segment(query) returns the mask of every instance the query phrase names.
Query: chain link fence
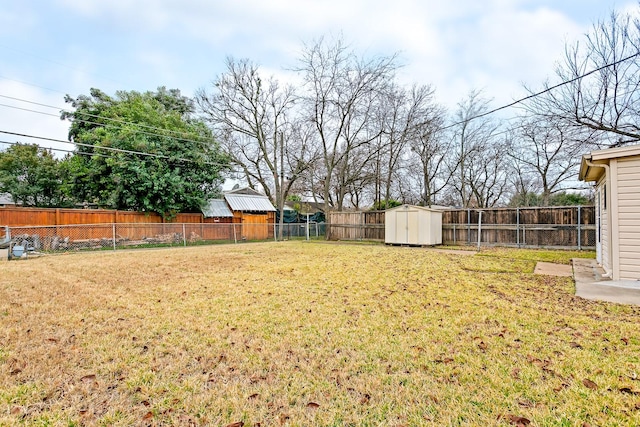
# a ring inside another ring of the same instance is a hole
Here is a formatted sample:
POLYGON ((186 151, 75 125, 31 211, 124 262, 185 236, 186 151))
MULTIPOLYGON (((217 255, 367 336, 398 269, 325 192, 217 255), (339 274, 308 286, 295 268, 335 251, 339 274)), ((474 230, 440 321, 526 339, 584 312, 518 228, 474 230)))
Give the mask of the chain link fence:
POLYGON ((596 239, 595 210, 593 206, 572 206, 570 207, 542 207, 454 210, 445 212, 443 216, 443 243, 453 245, 500 246, 526 248, 547 248, 587 250, 595 249, 596 239))
MULTIPOLYGON (((501 246, 527 248, 547 248, 589 250, 595 249, 596 239, 595 210, 594 206, 568 206, 566 207, 534 207, 478 209, 450 209, 442 211, 442 243, 446 245, 501 246)), ((385 211, 355 212, 330 212, 327 236, 328 240, 360 240, 385 241, 385 211)))
POLYGON ((453 245, 467 245, 516 247, 521 248, 549 248, 587 250, 594 250, 596 243, 596 225, 576 225, 496 224, 477 224, 443 224, 444 244, 453 245))
MULTIPOLYGON (((280 224, 223 223, 219 224, 203 223, 139 223, 119 224, 98 224, 76 225, 8 227, 4 230, 10 234, 10 255, 18 257, 24 254, 100 250, 111 250, 146 247, 186 246, 257 241, 271 241, 279 239, 280 224)), ((325 228, 323 223, 295 223, 283 225, 282 239, 324 239, 325 228)))

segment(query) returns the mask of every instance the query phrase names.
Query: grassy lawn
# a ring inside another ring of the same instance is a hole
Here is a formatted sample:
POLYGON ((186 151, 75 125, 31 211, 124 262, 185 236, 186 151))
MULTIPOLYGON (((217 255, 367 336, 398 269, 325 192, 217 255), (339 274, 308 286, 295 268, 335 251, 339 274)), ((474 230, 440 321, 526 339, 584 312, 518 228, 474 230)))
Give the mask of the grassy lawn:
POLYGON ((472 425, 593 426, 640 425, 640 308, 582 300, 574 296, 571 279, 532 275, 535 260, 568 260, 565 253, 544 251, 489 250, 473 256, 413 248, 297 242, 286 242, 60 255, 2 264, 0 288, 0 425, 146 425, 281 426, 422 426, 472 425))

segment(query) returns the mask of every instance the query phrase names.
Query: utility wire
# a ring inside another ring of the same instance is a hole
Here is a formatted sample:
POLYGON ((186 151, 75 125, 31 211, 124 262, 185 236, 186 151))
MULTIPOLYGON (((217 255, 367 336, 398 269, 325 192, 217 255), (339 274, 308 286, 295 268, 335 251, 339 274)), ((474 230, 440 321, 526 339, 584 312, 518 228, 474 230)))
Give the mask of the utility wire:
MULTIPOLYGON (((524 97, 499 107, 470 117, 464 120, 452 123, 440 129, 445 130, 497 112, 514 106, 530 99, 535 98, 565 85, 570 84, 597 72, 616 65, 634 58, 640 56, 640 51, 610 63, 609 63, 568 80, 564 81, 533 94, 524 97)), ((0 94, 0 97, 54 109, 76 115, 77 114, 116 122, 122 124, 128 124, 144 128, 155 130, 160 130, 164 132, 176 133, 181 134, 177 131, 167 130, 151 126, 101 116, 83 112, 75 112, 46 104, 36 102, 0 94)), ((51 114, 4 104, 0 104, 1 106, 53 116, 58 116, 51 114)), ((174 138, 181 141, 203 143, 202 141, 197 141, 165 135, 161 135, 150 133, 146 133, 149 135, 174 138)), ((73 118, 75 120, 92 124, 103 125, 105 124, 86 121, 81 119, 73 118)))
MULTIPOLYGON (((189 142, 196 143, 201 145, 206 146, 206 143, 202 141, 198 141, 187 139, 179 138, 169 135, 164 135, 142 131, 140 130, 134 130, 135 133, 143 135, 151 136, 155 136, 163 138, 169 138, 180 141, 185 142, 189 142)), ((35 113, 52 117, 60 118, 59 115, 21 107, 0 103, 0 107, 4 107, 9 108, 35 113)), ((79 119, 75 119, 72 121, 83 123, 113 128, 118 129, 123 129, 115 124, 95 122, 87 120, 79 119)), ((0 97, 4 97, 1 94, 0 97)))
POLYGON ((23 55, 30 56, 39 60, 49 62, 58 66, 66 68, 76 72, 79 72, 86 75, 92 75, 101 79, 107 80, 122 86, 123 83, 108 77, 93 73, 89 73, 84 70, 44 57, 23 50, 17 49, 13 47, 2 44, 0 44, 0 48, 2 48, 13 51, 19 53, 23 55))
MULTIPOLYGON (((570 84, 597 72, 616 65, 634 58, 640 56, 640 51, 633 54, 597 68, 569 80, 564 81, 538 92, 519 99, 505 105, 470 117, 465 120, 456 122, 441 128, 441 130, 445 130, 497 112, 514 106, 527 100, 535 98, 565 85, 570 84)), ((0 97, 41 106, 48 108, 54 108, 74 115, 78 114, 116 122, 120 124, 127 124, 155 130, 161 130, 165 132, 179 133, 180 132, 161 129, 156 127, 109 118, 82 112, 73 112, 53 106, 6 95, 0 95, 0 97)), ((137 155, 142 155, 166 159, 170 159, 169 156, 120 149, 109 147, 99 147, 87 144, 66 141, 49 138, 17 133, 0 130, 0 133, 4 133, 12 135, 64 143, 70 143, 80 146, 103 149, 118 152, 137 155)), ((52 114, 4 104, 0 104, 2 106, 52 116, 58 116, 52 114)), ((149 135, 174 138, 180 140, 188 142, 202 142, 165 135, 161 135, 150 133, 146 133, 149 135)), ((75 118, 73 119, 91 124, 106 125, 75 118)), ((191 160, 179 158, 178 161, 193 162, 191 160)), ((208 163, 206 164, 223 165, 219 163, 208 163)), ((498 134, 503 134, 509 131, 503 131, 498 134)), ((146 132, 138 131, 143 134, 146 132)))
MULTIPOLYGON (((30 104, 54 109, 73 115, 72 121, 77 121, 91 124, 106 125, 105 123, 99 123, 87 121, 82 119, 78 119, 75 115, 79 115, 101 119, 127 125, 131 125, 143 128, 181 135, 185 135, 183 132, 175 131, 142 124, 123 120, 106 117, 79 111, 73 111, 58 107, 10 96, 0 94, 1 98, 9 99, 30 104)), ((206 138, 203 138, 203 141, 198 141, 190 139, 168 135, 163 135, 152 133, 146 133, 142 131, 138 131, 139 133, 143 133, 148 135, 173 138, 174 139, 185 142, 193 142, 203 144, 210 141, 206 138)), ((1 105, 6 107, 20 109, 20 110, 37 112, 38 111, 8 105, 6 104, 0 104, 1 105)), ((61 117, 50 113, 41 113, 57 117, 61 117)))
MULTIPOLYGON (((172 159, 170 156, 158 154, 116 148, 112 147, 96 146, 88 144, 66 141, 57 139, 13 132, 4 130, 0 130, 0 133, 4 134, 36 139, 60 143, 69 144, 82 147, 97 149, 103 149, 112 152, 145 156, 163 159, 172 159)), ((223 163, 206 161, 204 164, 214 166, 230 166, 223 163)), ((94 155, 94 154, 101 157, 116 158, 112 156, 108 156, 100 153, 91 153, 83 152, 83 154, 94 155)), ((197 163, 193 160, 180 158, 176 158, 172 160, 176 160, 188 163, 197 163)), ((52 150, 72 153, 77 152, 74 150, 52 149, 52 150)), ((227 172, 239 174, 244 172, 235 170, 230 170, 227 172)), ((8 144, 15 145, 20 143, 10 143, 8 144)))
MULTIPOLYGON (((106 155, 99 153, 92 153, 74 150, 67 150, 59 148, 48 147, 44 147, 38 146, 45 150, 49 150, 59 152, 84 155, 91 156, 95 156, 107 158, 114 158, 116 157, 106 155)), ((0 144, 15 145, 23 145, 19 142, 12 142, 0 140, 0 144)))
POLYGON ((537 97, 560 87, 577 81, 592 74, 634 58, 640 56, 640 51, 621 59, 594 69, 574 78, 562 82, 538 92, 519 99, 510 103, 483 113, 478 114, 463 121, 461 121, 445 126, 442 130, 448 129, 468 122, 472 120, 480 118, 511 107, 530 99, 537 97))
MULTIPOLYGON (((5 134, 48 141, 68 144, 72 144, 77 146, 97 149, 101 149, 113 152, 128 154, 147 156, 161 159, 182 161, 189 163, 196 163, 195 161, 183 158, 173 158, 167 155, 150 153, 116 148, 112 147, 98 146, 76 142, 65 141, 53 138, 44 137, 20 133, 3 130, 0 130, 0 133, 5 134)), ((225 164, 214 162, 203 162, 207 165, 226 166, 225 164)))
POLYGON ((66 93, 55 89, 47 88, 47 87, 34 84, 30 83, 20 80, 11 78, 1 75, 0 74, 0 79, 4 79, 7 80, 12 81, 26 85, 42 89, 53 92, 59 93, 63 95, 66 95, 66 93))

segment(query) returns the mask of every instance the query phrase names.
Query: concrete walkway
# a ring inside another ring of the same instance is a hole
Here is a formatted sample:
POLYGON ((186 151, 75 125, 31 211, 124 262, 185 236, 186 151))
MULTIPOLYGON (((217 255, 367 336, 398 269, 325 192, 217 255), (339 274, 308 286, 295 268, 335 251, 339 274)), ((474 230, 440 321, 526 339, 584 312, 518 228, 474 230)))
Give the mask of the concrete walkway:
POLYGON ((560 264, 545 262, 537 262, 534 271, 535 274, 539 274, 555 276, 570 277, 573 275, 572 268, 570 265, 560 264))
POLYGON ((576 288, 576 296, 587 299, 611 302, 625 304, 640 305, 640 281, 634 281, 630 280, 622 281, 614 281, 601 277, 604 272, 598 265, 594 259, 573 258, 572 260, 573 266, 573 272, 576 288))

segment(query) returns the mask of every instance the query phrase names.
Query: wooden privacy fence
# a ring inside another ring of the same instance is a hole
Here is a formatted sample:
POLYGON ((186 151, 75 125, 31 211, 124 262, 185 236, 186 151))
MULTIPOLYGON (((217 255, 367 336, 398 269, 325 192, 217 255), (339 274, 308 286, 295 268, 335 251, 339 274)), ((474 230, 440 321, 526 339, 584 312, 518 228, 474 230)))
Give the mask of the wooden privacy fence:
MULTIPOLYGON (((477 245, 479 236, 481 245, 529 247, 554 247, 561 248, 594 249, 596 240, 595 211, 594 206, 572 206, 568 207, 540 207, 443 210, 442 225, 443 244, 464 245, 477 245)), ((369 212, 329 212, 327 228, 327 240, 367 240, 384 241, 384 211, 373 211, 369 212)))
POLYGON ((326 232, 326 238, 329 240, 365 240, 384 241, 385 228, 384 223, 385 211, 357 211, 355 212, 330 212, 328 215, 328 222, 326 232))
MULTIPOLYGON (((114 210, 94 209, 35 208, 11 207, 0 208, 0 225, 9 226, 46 226, 82 224, 155 223, 165 223, 160 215, 153 213, 114 210)), ((180 213, 170 222, 175 223, 204 223, 213 222, 213 219, 206 218, 200 213, 180 213)))
POLYGON ((481 245, 528 247, 548 247, 586 249, 594 249, 596 240, 595 206, 571 206, 569 207, 540 207, 448 210, 443 212, 443 244, 474 245, 478 243, 478 236, 481 245))

